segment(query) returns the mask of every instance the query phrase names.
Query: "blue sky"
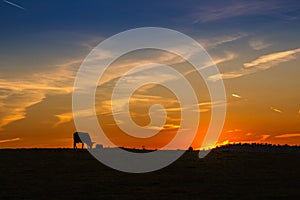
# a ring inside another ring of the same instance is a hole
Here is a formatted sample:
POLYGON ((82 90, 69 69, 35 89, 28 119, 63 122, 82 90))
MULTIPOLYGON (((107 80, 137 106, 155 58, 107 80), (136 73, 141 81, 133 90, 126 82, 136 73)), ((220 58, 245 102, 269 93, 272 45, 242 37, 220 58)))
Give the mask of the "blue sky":
MULTIPOLYGON (((112 35, 128 29, 147 26, 155 26, 169 28, 177 30, 187 34, 196 39, 202 38, 217 37, 242 33, 246 34, 250 37, 264 37, 282 48, 297 47, 297 38, 299 31, 299 14, 300 6, 297 1, 226 1, 226 3, 222 1, 113 1, 30 1, 20 1, 13 1, 13 3, 22 6, 25 10, 16 7, 3 1, 1 2, 0 10, 1 14, 0 23, 2 30, 0 34, 1 38, 1 55, 5 55, 9 54, 8 57, 18 54, 24 57, 32 57, 27 55, 31 50, 33 54, 52 54, 56 51, 59 55, 62 50, 68 56, 73 53, 78 54, 83 53, 78 48, 78 43, 89 40, 94 37, 101 37, 106 38, 112 35), (64 48, 68 48, 68 52, 65 52, 64 48)), ((58 54, 53 54, 54 58, 58 54)))

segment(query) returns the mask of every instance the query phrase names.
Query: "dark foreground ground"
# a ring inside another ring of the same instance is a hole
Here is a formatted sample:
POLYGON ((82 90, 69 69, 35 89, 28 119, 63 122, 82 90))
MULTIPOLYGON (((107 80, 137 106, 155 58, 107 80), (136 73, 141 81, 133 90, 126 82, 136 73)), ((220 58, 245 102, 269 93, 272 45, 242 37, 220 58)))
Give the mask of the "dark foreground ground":
POLYGON ((197 152, 188 152, 173 164, 159 171, 143 174, 130 174, 116 171, 105 166, 97 161, 87 151, 76 151, 68 149, 39 149, 21 150, 0 150, 0 199, 118 199, 233 199, 259 199, 264 198, 299 199, 300 193, 300 152, 266 152, 248 152, 214 151, 202 160, 198 159, 197 152))

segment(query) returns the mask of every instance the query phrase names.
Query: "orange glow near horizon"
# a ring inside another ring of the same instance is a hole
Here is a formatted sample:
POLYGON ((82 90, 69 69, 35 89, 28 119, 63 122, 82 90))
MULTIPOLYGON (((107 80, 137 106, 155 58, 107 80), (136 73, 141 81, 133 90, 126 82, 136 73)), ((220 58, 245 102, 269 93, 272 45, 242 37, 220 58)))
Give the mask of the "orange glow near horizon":
MULTIPOLYGON (((300 49, 255 56, 251 61, 244 62, 246 68, 232 73, 222 71, 233 66, 240 66, 235 55, 227 54, 222 58, 215 56, 214 60, 216 61, 222 73, 227 92, 227 115, 223 130, 216 145, 239 143, 262 143, 300 145, 300 117, 298 91, 295 90, 299 72, 297 56, 300 49), (281 76, 286 73, 285 68, 289 68, 289 76, 281 76), (284 67, 280 66, 284 63, 284 67)), ((33 75, 22 76, 23 80, 19 81, 17 77, 12 80, 0 79, 0 148, 44 147, 51 148, 61 147, 68 148, 72 147, 72 135, 76 130, 73 120, 72 107, 72 88, 76 72, 82 60, 75 59, 59 65, 47 76, 41 72, 33 75)), ((180 114, 181 109, 175 95, 170 90, 158 85, 146 85, 138 89, 132 96, 130 100, 130 114, 134 122, 140 126, 145 126, 150 122, 149 109, 153 104, 161 104, 165 109, 167 118, 162 130, 158 130, 158 134, 150 138, 144 139, 133 138, 122 131, 118 127, 112 115, 110 101, 112 89, 119 77, 121 68, 123 73, 129 70, 127 66, 142 64, 149 61, 166 64, 173 67, 188 78, 193 88, 197 93, 199 110, 194 111, 200 113, 200 120, 197 134, 191 146, 195 149, 204 148, 212 148, 202 146, 211 116, 211 102, 205 83, 200 76, 194 73, 189 63, 169 53, 163 52, 156 52, 148 50, 147 55, 134 57, 129 54, 122 57, 112 64, 106 76, 100 80, 96 95, 95 106, 99 122, 106 134, 117 146, 158 149, 167 144, 175 135, 180 127, 181 118, 180 114)), ((118 105, 123 106, 125 100, 119 99, 118 105)), ((192 123, 194 119, 185 119, 192 123)), ((155 130, 159 127, 151 127, 155 130)))

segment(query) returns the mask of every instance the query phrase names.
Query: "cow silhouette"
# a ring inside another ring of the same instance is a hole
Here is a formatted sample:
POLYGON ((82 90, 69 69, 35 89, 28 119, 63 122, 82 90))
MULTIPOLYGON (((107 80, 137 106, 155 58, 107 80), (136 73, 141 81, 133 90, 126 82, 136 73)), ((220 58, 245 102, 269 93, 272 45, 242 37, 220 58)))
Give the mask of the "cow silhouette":
POLYGON ((83 149, 85 143, 87 146, 87 148, 92 148, 93 144, 93 142, 92 142, 89 134, 84 132, 75 132, 73 135, 73 143, 74 141, 73 145, 74 149, 77 149, 77 145, 75 144, 79 143, 82 143, 82 145, 81 149, 83 149))

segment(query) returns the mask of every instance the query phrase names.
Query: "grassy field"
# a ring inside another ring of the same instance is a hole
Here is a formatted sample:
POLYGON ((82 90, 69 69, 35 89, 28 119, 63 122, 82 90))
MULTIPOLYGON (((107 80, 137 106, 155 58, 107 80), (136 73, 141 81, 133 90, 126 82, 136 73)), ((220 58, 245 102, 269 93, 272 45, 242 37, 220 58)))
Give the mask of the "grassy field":
POLYGON ((208 156, 200 160, 197 156, 197 152, 188 152, 173 164, 159 171, 142 174, 130 174, 116 171, 105 166, 96 160, 86 151, 77 151, 69 149, 19 149, 14 150, 0 150, 1 169, 0 194, 0 199, 63 199, 67 198, 78 199, 213 199, 232 199, 283 198, 293 198, 298 199, 300 195, 300 152, 285 153, 231 152, 212 151, 208 156))

